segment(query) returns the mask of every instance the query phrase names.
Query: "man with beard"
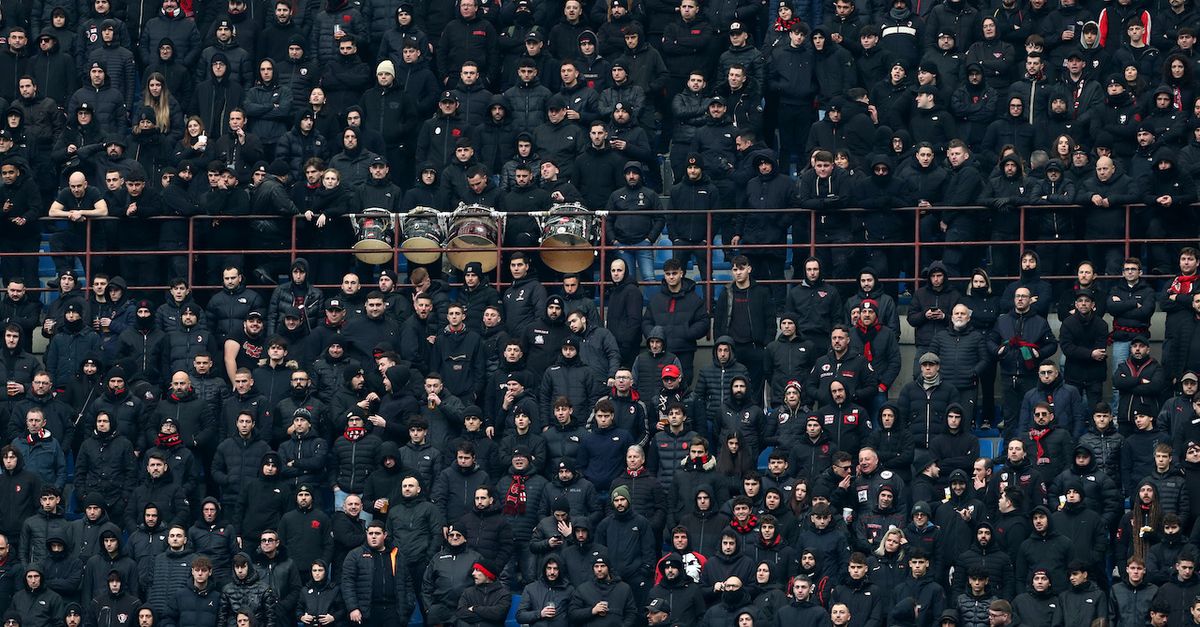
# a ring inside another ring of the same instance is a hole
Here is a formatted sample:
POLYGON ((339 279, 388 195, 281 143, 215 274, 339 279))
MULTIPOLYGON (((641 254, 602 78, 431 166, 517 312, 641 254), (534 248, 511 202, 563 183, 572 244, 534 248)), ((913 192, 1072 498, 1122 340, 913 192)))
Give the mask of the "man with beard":
POLYGON ((294 430, 293 418, 300 412, 306 412, 309 416, 310 426, 322 428, 329 424, 328 406, 317 397, 310 372, 302 369, 292 371, 289 379, 291 387, 286 398, 282 399, 270 414, 271 418, 270 423, 259 426, 273 446, 288 439, 294 430))
POLYGON ((434 308, 432 296, 422 293, 415 296, 413 301, 414 313, 407 319, 399 330, 398 341, 400 352, 410 357, 414 367, 421 371, 430 371, 430 358, 439 330, 438 322, 433 314, 434 308))
MULTIPOLYGON (((4 224, 4 233, 0 238, 0 249, 9 252, 36 252, 39 240, 37 219, 42 215, 43 203, 33 174, 26 159, 14 156, 7 159, 0 167, 0 179, 4 180, 0 191, 0 223, 4 224)), ((11 285, 15 282, 20 285, 37 285, 37 256, 6 257, 0 263, 0 272, 11 285)), ((34 325, 30 325, 28 320, 22 320, 27 336, 26 346, 30 346, 27 335, 34 325)), ((23 304, 26 315, 33 299, 27 299, 23 304)), ((5 306, 0 304, 0 318, 4 317, 5 306)))
POLYGON ((267 337, 264 331, 264 322, 262 313, 258 308, 248 312, 239 329, 231 331, 224 341, 223 348, 223 361, 227 375, 232 383, 233 374, 240 368, 254 368, 258 366, 258 361, 266 356, 266 343, 267 337))
POLYGON ((107 413, 117 432, 126 434, 134 444, 136 450, 143 450, 142 433, 142 424, 145 405, 141 398, 131 393, 126 386, 127 376, 124 369, 118 365, 110 369, 102 378, 105 383, 103 392, 91 407, 92 412, 81 431, 85 432, 93 426, 94 417, 101 412, 107 413))
MULTIPOLYGON (((1107 362, 1109 353, 1108 346, 1109 333, 1108 324, 1096 313, 1094 295, 1089 291, 1077 290, 1075 298, 1075 312, 1063 320, 1060 328, 1061 344, 1066 363, 1066 376, 1069 385, 1083 391, 1087 405, 1100 401, 1103 385, 1108 376, 1107 362)), ((1085 417, 1076 421, 1075 431, 1078 435, 1086 428, 1085 417)))
MULTIPOLYGON (((185 445, 205 454, 205 459, 211 459, 212 450, 216 446, 218 434, 217 420, 208 403, 198 397, 187 372, 180 371, 172 375, 169 393, 163 396, 155 410, 160 419, 173 418, 177 423, 179 436, 185 445)), ((154 437, 147 435, 147 441, 154 437)))
MULTIPOLYGON (((1023 432, 1030 428, 1034 407, 1039 403, 1047 403, 1057 417, 1057 425, 1065 429, 1072 437, 1076 437, 1084 432, 1088 415, 1084 401, 1079 389, 1065 382, 1060 375, 1057 361, 1045 360, 1038 367, 1037 374, 1039 379, 1037 386, 1025 394, 1021 407, 1019 430, 1023 432)), ((1046 476, 1047 480, 1052 479, 1055 475, 1046 476)))
POLYGON ((822 272, 824 263, 816 257, 809 257, 803 261, 803 280, 789 290, 784 311, 794 314, 798 337, 812 343, 814 350, 825 351, 829 345, 830 333, 837 322, 842 319, 843 302, 836 286, 826 282, 822 272))
POLYGON ((1140 406, 1153 416, 1158 414, 1162 392, 1170 387, 1166 368, 1151 356, 1148 337, 1139 334, 1130 343, 1130 355, 1125 360, 1118 363, 1112 379, 1114 391, 1120 391, 1120 401, 1116 415, 1118 430, 1126 436, 1134 431, 1135 412, 1140 406))
POLYGON ((593 579, 582 583, 578 586, 569 606, 568 616, 572 624, 594 627, 602 625, 633 622, 636 617, 635 593, 631 586, 609 571, 612 567, 608 557, 600 555, 593 559, 592 566, 593 579))
POLYGON ((986 577, 985 590, 990 594, 1004 599, 1013 596, 1016 581, 1012 569, 1012 563, 1008 555, 995 545, 993 533, 993 523, 981 519, 975 526, 973 543, 954 559, 954 576, 949 590, 955 597, 968 591, 968 573, 981 571, 986 577))
POLYGON ((880 407, 887 399, 887 393, 899 375, 900 365, 899 336, 889 327, 884 326, 879 316, 880 304, 873 299, 862 300, 857 309, 850 310, 853 327, 851 334, 851 345, 865 357, 871 370, 875 373, 877 392, 874 396, 864 394, 868 399, 866 404, 871 416, 875 415, 880 407))
POLYGON ((624 186, 611 192, 606 202, 606 209, 609 213, 605 223, 611 246, 617 247, 616 253, 626 260, 628 266, 634 266, 635 257, 640 280, 646 282, 653 281, 653 252, 646 247, 655 244, 665 225, 665 219, 657 213, 661 211, 658 194, 643 185, 643 165, 636 161, 627 161, 623 168, 624 186), (641 215, 621 216, 626 211, 656 212, 651 215, 641 215))
POLYGON ((47 427, 66 448, 76 449, 75 419, 79 413, 55 393, 52 379, 45 371, 39 371, 19 393, 10 395, 8 405, 11 417, 2 427, 5 439, 23 438, 26 432, 25 418, 30 410, 36 409, 41 411, 46 420, 47 427))
POLYGON ((748 377, 741 375, 735 375, 730 382, 730 391, 718 414, 719 423, 715 425, 720 441, 725 441, 736 435, 746 450, 743 454, 756 459, 758 454, 764 450, 767 431, 770 427, 765 413, 760 405, 761 394, 752 393, 748 377))
POLYGON ((400 327, 393 318, 387 315, 386 300, 381 292, 373 290, 366 294, 364 305, 365 315, 351 319, 342 331, 340 338, 345 343, 346 353, 349 359, 365 364, 372 361, 372 352, 376 346, 385 343, 393 345, 400 340, 400 327))
POLYGON ((527 371, 536 380, 540 380, 541 376, 558 358, 562 343, 571 332, 566 325, 565 303, 561 296, 555 295, 547 298, 544 305, 537 311, 543 312, 539 319, 528 326, 522 336, 513 335, 513 337, 523 337, 523 345, 527 354, 525 362, 527 371))
POLYGON ((816 361, 812 372, 808 377, 804 390, 807 398, 821 404, 830 402, 831 398, 829 387, 834 380, 839 381, 844 385, 848 398, 861 405, 869 404, 878 390, 877 376, 870 364, 860 352, 851 346, 851 330, 844 325, 837 324, 829 334, 830 350, 816 361))
POLYGON ((1019 418, 1021 403, 1025 395, 1037 385, 1038 364, 1057 352, 1058 344, 1046 319, 1033 310, 1031 290, 1027 287, 1019 287, 1014 291, 1012 312, 1001 315, 989 340, 989 349, 999 360, 1004 388, 1002 413, 1010 434, 1020 431, 1019 418))

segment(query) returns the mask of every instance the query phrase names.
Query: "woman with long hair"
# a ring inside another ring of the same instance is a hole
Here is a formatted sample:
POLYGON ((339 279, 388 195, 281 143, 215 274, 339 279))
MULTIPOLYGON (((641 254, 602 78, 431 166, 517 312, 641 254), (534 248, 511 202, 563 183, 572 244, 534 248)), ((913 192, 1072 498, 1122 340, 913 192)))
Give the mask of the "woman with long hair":
POLYGON ((178 166, 187 162, 198 168, 203 168, 207 163, 208 151, 210 145, 203 120, 199 116, 193 115, 187 118, 182 136, 174 145, 174 163, 178 166))
POLYGON ((1191 60, 1182 54, 1175 53, 1168 56, 1163 65, 1164 73, 1163 85, 1171 89, 1172 103, 1175 108, 1184 112, 1196 97, 1196 89, 1194 71, 1191 60))
POLYGON ((742 434, 736 431, 732 431, 724 439, 724 445, 717 454, 717 461, 716 472, 739 482, 746 472, 757 469, 757 456, 755 451, 748 446, 742 434))
POLYGON ((142 105, 153 109, 155 126, 166 137, 172 142, 178 140, 184 133, 183 109, 169 90, 165 76, 158 72, 152 72, 147 76, 142 95, 142 105))
POLYGON ((1072 153, 1078 144, 1069 134, 1060 134, 1051 141, 1049 148, 1049 153, 1050 159, 1057 159, 1065 166, 1071 162, 1071 157, 1072 153))

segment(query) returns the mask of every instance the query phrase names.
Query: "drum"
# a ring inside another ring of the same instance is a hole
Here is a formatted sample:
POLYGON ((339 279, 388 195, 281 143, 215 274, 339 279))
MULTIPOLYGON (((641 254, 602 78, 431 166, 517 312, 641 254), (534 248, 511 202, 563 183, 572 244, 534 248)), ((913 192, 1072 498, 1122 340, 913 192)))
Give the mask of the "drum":
POLYGON ((447 255, 450 262, 456 269, 463 270, 469 262, 479 262, 484 272, 489 272, 495 269, 497 262, 498 227, 491 208, 482 205, 474 204, 462 206, 451 215, 447 255))
POLYGON ((594 248, 595 232, 595 214, 587 210, 583 205, 575 203, 565 203, 553 205, 542 226, 541 259, 551 269, 564 273, 575 273, 584 271, 592 264, 595 254, 594 248))
POLYGON ((443 246, 445 234, 435 210, 427 207, 417 207, 403 218, 401 222, 402 235, 404 239, 401 245, 401 249, 405 257, 410 261, 417 264, 431 264, 437 262, 441 257, 441 250, 422 250, 410 251, 409 248, 439 248, 443 246))
POLYGON ((353 253, 361 262, 372 265, 377 265, 389 262, 393 257, 394 237, 392 215, 387 210, 380 208, 368 208, 363 210, 364 215, 357 216, 352 222, 356 240, 352 247, 357 252, 353 253))

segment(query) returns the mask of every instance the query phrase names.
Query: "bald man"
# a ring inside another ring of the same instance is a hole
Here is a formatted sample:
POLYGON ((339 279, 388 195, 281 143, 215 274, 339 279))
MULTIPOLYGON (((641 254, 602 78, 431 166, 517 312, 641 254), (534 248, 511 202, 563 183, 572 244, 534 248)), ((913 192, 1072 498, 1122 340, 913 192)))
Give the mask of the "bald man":
MULTIPOLYGON (((168 418, 175 420, 179 443, 201 454, 209 453, 207 459, 211 458, 211 451, 215 448, 218 431, 216 417, 208 403, 196 394, 188 373, 180 370, 172 374, 169 392, 163 395, 156 408, 157 419, 147 421, 144 435, 147 444, 154 444, 158 446, 170 446, 176 438, 164 438, 160 428, 164 420, 168 418)), ((195 477, 185 477, 187 481, 195 477)))
MULTIPOLYGON (((1094 242, 1098 240, 1118 240, 1125 237, 1125 205, 1139 201, 1138 182, 1118 170, 1113 160, 1108 155, 1096 159, 1094 176, 1090 176, 1081 183, 1076 200, 1090 210, 1085 225, 1085 238, 1094 242)), ((1088 245, 1088 257, 1100 266, 1105 274, 1113 275, 1120 274, 1123 260, 1123 246, 1115 243, 1093 243, 1088 245)))
MULTIPOLYGON (((67 188, 60 191, 49 209, 48 217, 68 219, 71 223, 68 229, 52 234, 48 237, 52 253, 75 252, 83 249, 87 233, 84 221, 90 218, 104 217, 108 215, 108 208, 100 190, 88 184, 86 176, 79 171, 70 175, 67 188)), ((74 266, 74 257, 70 255, 63 256, 55 255, 54 262, 58 276, 74 266)))

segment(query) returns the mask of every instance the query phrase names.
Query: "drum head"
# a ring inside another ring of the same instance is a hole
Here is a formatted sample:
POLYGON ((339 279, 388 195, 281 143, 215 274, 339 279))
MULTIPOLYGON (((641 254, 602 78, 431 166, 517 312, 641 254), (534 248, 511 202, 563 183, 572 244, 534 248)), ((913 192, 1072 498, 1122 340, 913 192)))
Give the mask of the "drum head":
MULTIPOLYGON (((564 273, 577 273, 582 272, 592 265, 595 255, 594 249, 587 240, 579 243, 568 243, 565 237, 555 237, 547 239, 541 243, 540 257, 547 266, 556 271, 564 273)), ((579 241, 579 238, 571 237, 569 239, 579 241)))
MULTIPOLYGON (((481 250, 473 248, 461 248, 455 249, 453 240, 450 245, 451 250, 447 252, 448 259, 453 266, 460 270, 464 270, 467 264, 473 262, 479 262, 484 273, 493 271, 496 267, 497 263, 497 253, 493 250, 481 250)), ((488 243, 487 247, 495 247, 494 243, 488 243)))
POLYGON ((366 239, 358 242, 353 245, 354 253, 355 257, 365 264, 376 265, 387 263, 392 259, 393 253, 391 246, 386 241, 375 239, 366 239))
POLYGON ((416 248, 435 249, 440 247, 440 242, 430 238, 417 236, 405 239, 402 243, 401 247, 401 251, 408 260, 414 263, 421 264, 429 264, 437 262, 441 257, 441 250, 433 250, 410 251, 409 248, 416 248))

